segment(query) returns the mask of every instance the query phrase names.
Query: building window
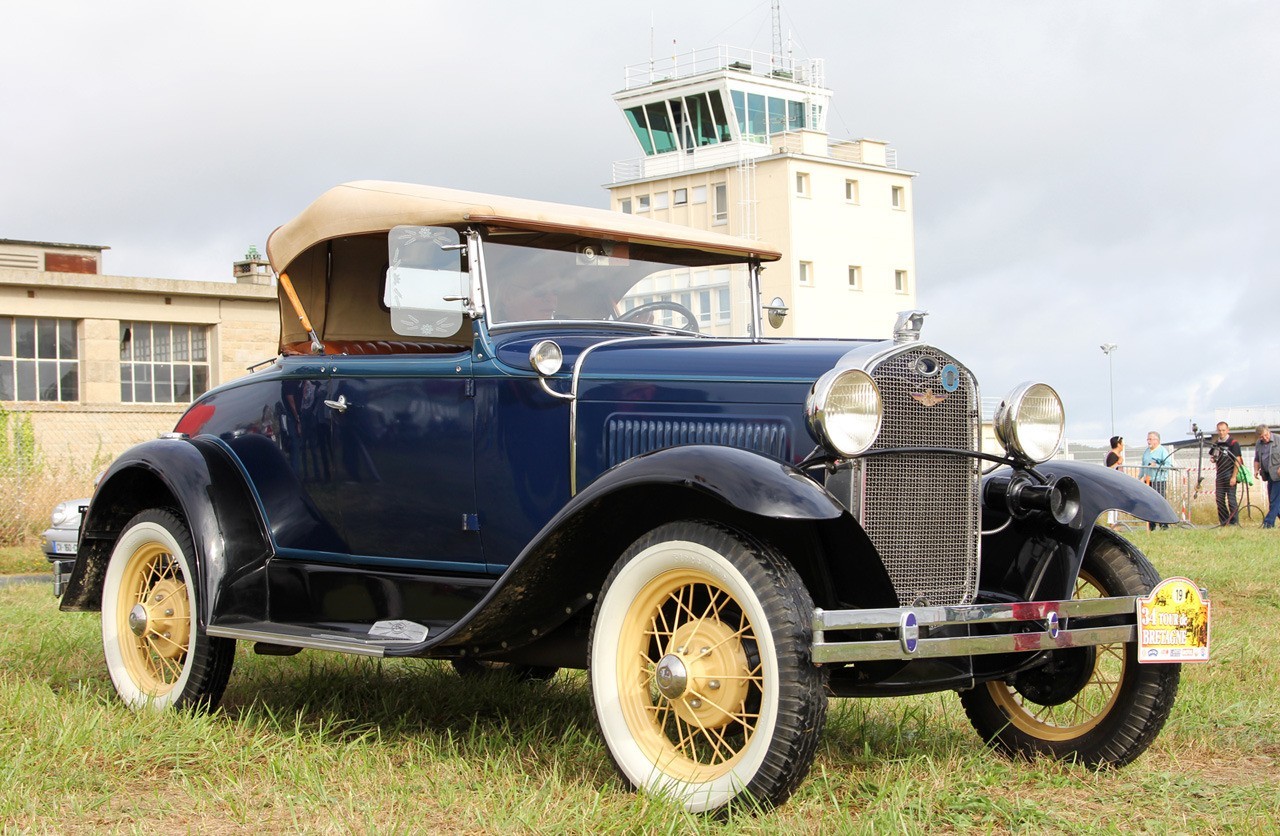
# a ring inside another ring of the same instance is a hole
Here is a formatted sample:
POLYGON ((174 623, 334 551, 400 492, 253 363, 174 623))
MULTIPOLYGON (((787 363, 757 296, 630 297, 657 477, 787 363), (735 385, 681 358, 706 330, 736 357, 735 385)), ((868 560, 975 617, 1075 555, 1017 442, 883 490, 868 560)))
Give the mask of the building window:
POLYGON ((673 201, 676 206, 686 205, 688 202, 688 189, 684 188, 679 188, 674 190, 673 197, 673 201))
POLYGON ((632 202, 630 198, 625 198, 620 200, 620 211, 624 213, 631 214, 632 212, 632 202))
POLYGON ((845 180, 845 198, 847 202, 854 203, 859 203, 859 182, 855 179, 845 180))
POLYGON ((895 291, 899 293, 906 293, 909 291, 908 276, 907 271, 903 270, 895 270, 895 291))
POLYGON ((727 223, 728 215, 727 184, 725 183, 713 184, 713 193, 714 197, 713 210, 713 219, 716 224, 720 224, 727 223))
POLYGON ((706 203, 707 197, 707 186, 695 186, 692 190, 692 196, 691 203, 696 204, 702 204, 706 203))
POLYGON ((899 209, 904 208, 905 204, 904 189, 900 186, 892 186, 892 206, 899 209))
POLYGON ((722 287, 717 290, 717 322, 722 323, 726 323, 730 321, 731 315, 731 296, 729 287, 722 287))
POLYGON ((862 267, 852 265, 848 267, 848 285, 850 290, 862 290, 862 267))
POLYGON ((665 191, 653 194, 652 199, 652 208, 656 210, 663 210, 668 208, 669 202, 669 193, 665 191))
POLYGON ((649 195, 640 195, 636 197, 637 205, 637 212, 645 212, 649 211, 650 205, 650 199, 649 195))
POLYGON ((121 400, 128 403, 188 403, 209 389, 208 332, 204 326, 122 321, 120 325, 120 350, 121 400))
POLYGON ((795 187, 797 196, 806 197, 810 197, 810 182, 808 173, 798 172, 796 175, 796 180, 795 187))
POLYGON ((801 261, 799 264, 799 284, 808 286, 813 284, 813 265, 811 262, 801 261))
POLYGON ((0 316, 0 400, 37 401, 79 401, 78 374, 78 343, 75 320, 64 319, 0 316))

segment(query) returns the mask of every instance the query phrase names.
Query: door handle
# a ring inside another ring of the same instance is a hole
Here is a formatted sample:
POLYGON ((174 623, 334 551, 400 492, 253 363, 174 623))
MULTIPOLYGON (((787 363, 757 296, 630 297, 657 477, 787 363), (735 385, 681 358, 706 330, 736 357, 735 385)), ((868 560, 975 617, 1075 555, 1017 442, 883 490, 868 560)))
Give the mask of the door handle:
POLYGON ((324 405, 341 413, 345 413, 350 405, 347 401, 344 395, 339 395, 338 400, 331 400, 327 399, 323 401, 324 405))

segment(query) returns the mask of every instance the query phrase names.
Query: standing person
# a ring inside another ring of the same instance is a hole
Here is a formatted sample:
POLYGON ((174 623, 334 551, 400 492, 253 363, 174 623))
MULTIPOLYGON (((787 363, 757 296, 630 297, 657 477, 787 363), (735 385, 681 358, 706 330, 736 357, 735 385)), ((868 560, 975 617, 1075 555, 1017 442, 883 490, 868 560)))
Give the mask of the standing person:
POLYGON ((1259 425, 1257 429, 1258 439, 1255 445, 1254 472, 1267 483, 1268 503, 1268 510, 1263 522, 1263 528, 1274 528, 1280 509, 1280 444, 1274 443, 1270 428, 1266 425, 1259 425))
POLYGON ((1217 434, 1214 438, 1210 454, 1216 465, 1215 495, 1220 526, 1239 525, 1238 516, 1238 503, 1236 495, 1237 469, 1242 463, 1242 455, 1239 443, 1230 434, 1228 424, 1224 421, 1217 424, 1217 434))
MULTIPOLYGON (((1143 452, 1142 463, 1142 480, 1153 488, 1163 497, 1167 499, 1167 482, 1171 452, 1162 446, 1160 434, 1154 430, 1147 434, 1147 449, 1143 452)), ((1149 530, 1155 531, 1157 524, 1148 522, 1149 530)), ((1160 524, 1160 528, 1168 530, 1168 524, 1160 524)))
MULTIPOLYGON (((1119 436, 1111 436, 1110 441, 1110 450, 1106 456, 1105 463, 1106 467, 1123 471, 1124 463, 1124 439, 1119 436)), ((1118 520, 1118 513, 1115 509, 1107 511, 1107 523, 1113 529, 1117 528, 1118 520)))

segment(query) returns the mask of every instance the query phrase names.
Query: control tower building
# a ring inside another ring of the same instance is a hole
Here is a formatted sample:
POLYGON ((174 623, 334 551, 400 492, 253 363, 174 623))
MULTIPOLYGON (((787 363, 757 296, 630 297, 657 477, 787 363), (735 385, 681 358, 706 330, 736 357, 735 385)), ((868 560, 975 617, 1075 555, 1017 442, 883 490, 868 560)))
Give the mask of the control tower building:
MULTIPOLYGON (((788 312, 779 326, 765 324, 765 336, 889 337, 898 311, 916 307, 912 182, 916 173, 898 169, 896 151, 883 141, 871 139, 832 140, 826 128, 832 92, 824 86, 823 61, 719 46, 625 68, 624 88, 613 95, 643 156, 615 163, 609 189, 612 209, 766 242, 784 253, 781 262, 768 265, 763 276, 764 304, 788 312)), ((716 325, 741 318, 746 305, 745 286, 725 273, 707 276, 684 297, 699 316, 704 331, 716 332, 716 325)))

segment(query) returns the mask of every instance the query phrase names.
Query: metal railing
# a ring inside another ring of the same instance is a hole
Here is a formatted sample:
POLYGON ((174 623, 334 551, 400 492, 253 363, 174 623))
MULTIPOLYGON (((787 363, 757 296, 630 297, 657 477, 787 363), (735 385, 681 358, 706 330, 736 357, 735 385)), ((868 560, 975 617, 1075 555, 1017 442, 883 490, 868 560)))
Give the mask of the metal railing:
POLYGON ((824 82, 823 59, 798 59, 765 51, 718 45, 661 58, 655 57, 647 61, 624 67, 624 89, 630 90, 662 81, 674 80, 727 69, 764 77, 782 79, 821 88, 824 82))
MULTIPOLYGON (((612 182, 616 183, 670 175, 707 168, 722 167, 748 159, 770 156, 776 153, 802 153, 803 143, 798 133, 788 132, 773 135, 768 143, 741 141, 720 143, 613 162, 612 182)), ((826 153, 831 159, 869 165, 874 163, 865 163, 862 145, 859 140, 837 140, 827 142, 826 153)), ((884 167, 897 169, 897 150, 886 145, 884 167)))

